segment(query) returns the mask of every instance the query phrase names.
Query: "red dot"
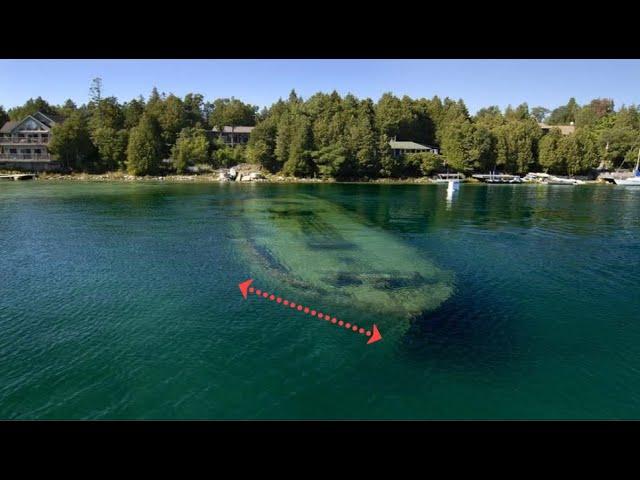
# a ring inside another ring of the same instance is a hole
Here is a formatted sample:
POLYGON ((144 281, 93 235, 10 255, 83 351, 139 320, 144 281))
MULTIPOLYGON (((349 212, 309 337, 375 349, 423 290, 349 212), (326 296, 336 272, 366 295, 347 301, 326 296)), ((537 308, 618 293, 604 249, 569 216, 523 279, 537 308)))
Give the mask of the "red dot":
POLYGON ((282 301, 281 297, 277 297, 276 301, 277 303, 281 303, 282 301))
POLYGON ((311 313, 312 316, 315 316, 317 312, 314 310, 312 310, 311 313))
POLYGON ((270 295, 266 292, 263 292, 262 296, 265 298, 266 298, 270 295))
POLYGON ((366 334, 366 336, 371 336, 371 331, 367 331, 366 334))
POLYGON ((319 312, 317 313, 318 317, 322 319, 323 317, 323 313, 319 312))
POLYGON ((331 321, 334 325, 337 321, 338 320, 334 317, 331 321))
POLYGON ((365 332, 364 328, 360 328, 359 331, 360 334, 364 334, 365 332))
POLYGON ((351 324, 350 323, 346 323, 345 327, 347 328, 347 329, 351 327, 351 324))
POLYGON ((298 311, 302 311, 303 310, 303 306, 299 305, 298 304, 297 309, 298 311))
POLYGON ((254 287, 250 287, 249 290, 250 293, 252 293, 256 290, 255 289, 254 287))
POLYGON ((358 327, 354 325, 352 328, 352 329, 354 332, 358 330, 358 327))
POLYGON ((293 302, 291 302, 290 305, 291 308, 295 308, 296 306, 297 305, 293 302))
POLYGON ((289 301, 288 300, 284 300, 283 303, 285 306, 289 304, 289 301))
POLYGON ((331 317, 329 315, 325 315, 324 319, 328 321, 330 321, 331 317))
POLYGON ((344 324, 344 323, 341 319, 338 323, 338 325, 343 326, 344 324))
POLYGON ((309 308, 307 307, 304 308, 304 313, 309 313, 309 308))
POLYGON ((257 289, 259 290, 257 290, 254 292, 258 295, 261 295, 262 291, 261 293, 261 290, 257 289))

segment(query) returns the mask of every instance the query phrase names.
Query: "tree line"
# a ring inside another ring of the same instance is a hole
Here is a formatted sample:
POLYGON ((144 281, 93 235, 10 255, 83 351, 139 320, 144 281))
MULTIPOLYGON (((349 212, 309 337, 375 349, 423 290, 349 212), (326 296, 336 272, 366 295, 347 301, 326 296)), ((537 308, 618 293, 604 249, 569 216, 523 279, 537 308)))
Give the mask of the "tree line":
POLYGON ((305 100, 293 92, 263 110, 234 98, 205 102, 203 95, 191 93, 181 98, 172 94, 161 94, 154 88, 147 100, 141 97, 120 104, 115 97, 103 97, 101 79, 92 82, 88 104, 77 106, 70 100, 59 106, 51 105, 41 98, 28 100, 24 105, 5 111, 0 107, 0 121, 21 119, 37 110, 65 120, 54 126, 50 150, 64 166, 75 171, 99 172, 125 170, 134 175, 156 174, 168 170, 183 172, 191 165, 205 164, 217 168, 248 162, 287 176, 353 179, 416 177, 446 170, 468 173, 494 171, 517 174, 538 171, 560 174, 585 174, 602 165, 616 168, 633 162, 640 146, 640 112, 635 105, 623 106, 616 111, 612 100, 600 98, 581 106, 572 97, 567 104, 551 110, 543 107, 529 108, 526 103, 503 110, 496 106, 485 107, 472 116, 463 101, 437 97, 416 99, 385 93, 377 102, 337 93, 317 93, 305 100), (221 128, 226 125, 255 127, 246 146, 228 147, 210 133, 213 127, 221 128), (407 140, 439 148, 441 154, 419 153, 394 156, 389 143, 392 139, 407 140), (574 124, 576 132, 565 136, 556 127, 543 134, 539 121, 552 126, 574 124))

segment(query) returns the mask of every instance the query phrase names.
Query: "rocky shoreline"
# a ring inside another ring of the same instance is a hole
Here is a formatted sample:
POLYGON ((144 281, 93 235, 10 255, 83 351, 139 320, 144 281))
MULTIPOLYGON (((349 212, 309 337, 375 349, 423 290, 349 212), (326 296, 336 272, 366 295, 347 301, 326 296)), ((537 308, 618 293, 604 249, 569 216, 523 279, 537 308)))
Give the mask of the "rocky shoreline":
MULTIPOLYGON (((360 179, 339 181, 331 178, 310 178, 288 177, 268 172, 252 164, 241 164, 230 168, 199 170, 195 169, 187 174, 174 174, 147 176, 136 176, 120 171, 98 174, 78 173, 39 172, 36 179, 48 181, 83 182, 133 182, 200 183, 335 183, 379 184, 436 184, 432 178, 426 177, 404 178, 400 179, 396 178, 360 179)), ((470 176, 465 179, 465 183, 481 183, 480 181, 470 176)), ((582 182, 585 183, 606 183, 599 179, 582 182)), ((10 171, 5 173, 18 173, 10 171)))
MULTIPOLYGON (((77 173, 41 172, 37 174, 38 180, 76 182, 156 182, 179 183, 335 183, 336 179, 288 177, 270 173, 249 164, 243 164, 227 169, 220 169, 203 172, 194 172, 186 174, 175 174, 144 176, 136 176, 120 171, 99 174, 77 173)), ((419 178, 395 179, 362 179, 344 182, 342 183, 422 184, 427 183, 433 183, 431 179, 427 177, 419 178)))
MULTIPOLYGON (((333 179, 287 177, 275 175, 267 175, 260 179, 236 181, 228 181, 220 180, 217 174, 165 175, 167 176, 134 176, 115 172, 117 173, 93 174, 54 174, 50 173, 38 174, 38 180, 54 181, 83 182, 141 182, 194 183, 275 183, 283 184, 290 183, 346 183, 379 184, 436 184, 429 178, 425 177, 401 179, 370 179, 340 181, 333 179)), ((480 183, 475 180, 468 183, 480 183)))

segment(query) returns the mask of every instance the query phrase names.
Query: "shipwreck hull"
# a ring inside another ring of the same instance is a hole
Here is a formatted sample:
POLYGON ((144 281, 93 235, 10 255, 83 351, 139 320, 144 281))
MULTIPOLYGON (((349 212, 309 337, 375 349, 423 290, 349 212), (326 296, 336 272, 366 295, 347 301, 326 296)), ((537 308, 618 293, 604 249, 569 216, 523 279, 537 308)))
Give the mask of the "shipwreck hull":
POLYGON ((367 314, 408 320, 440 306, 453 292, 453 275, 441 269, 392 235, 333 203, 313 196, 302 194, 274 200, 248 199, 242 203, 242 233, 244 254, 258 274, 300 292, 336 306, 347 306, 367 314))

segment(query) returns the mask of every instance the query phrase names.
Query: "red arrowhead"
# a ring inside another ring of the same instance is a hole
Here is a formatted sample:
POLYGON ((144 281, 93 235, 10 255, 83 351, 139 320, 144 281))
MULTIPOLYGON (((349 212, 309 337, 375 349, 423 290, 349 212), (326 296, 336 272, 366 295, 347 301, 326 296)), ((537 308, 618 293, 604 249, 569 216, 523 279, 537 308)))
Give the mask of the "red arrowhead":
POLYGON ((374 343, 382 339, 382 337, 376 325, 374 323, 373 328, 373 330, 372 335, 367 343, 368 344, 374 343))
POLYGON ((239 287, 244 299, 247 299, 247 292, 250 285, 253 281, 252 279, 249 279, 239 284, 238 287, 239 287))

